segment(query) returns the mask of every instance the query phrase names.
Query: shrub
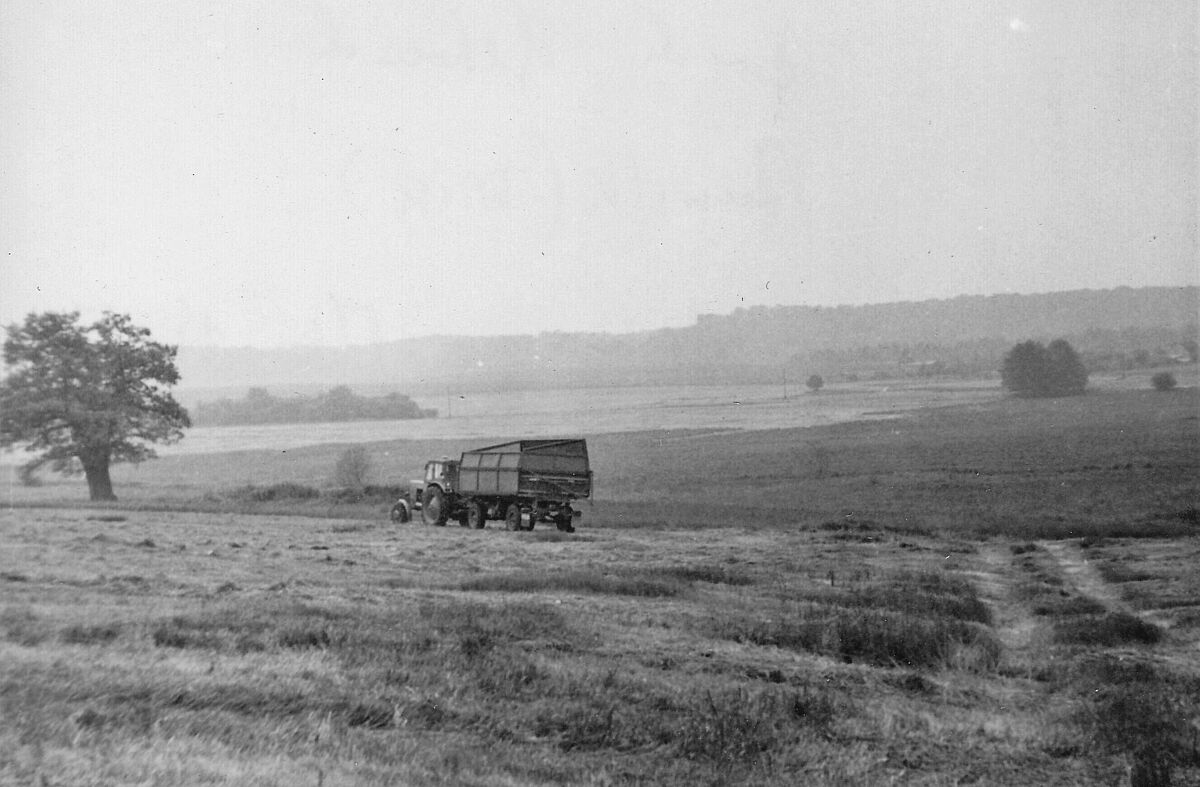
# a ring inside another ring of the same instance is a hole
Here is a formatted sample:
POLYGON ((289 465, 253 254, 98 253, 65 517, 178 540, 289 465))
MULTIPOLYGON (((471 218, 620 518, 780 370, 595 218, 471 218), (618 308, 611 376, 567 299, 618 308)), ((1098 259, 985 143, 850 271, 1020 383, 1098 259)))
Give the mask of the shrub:
POLYGON ((1030 341, 1018 344, 1005 356, 1001 371, 1002 385, 1017 396, 1038 397, 1050 397, 1083 394, 1088 374, 1078 355, 1068 342, 1058 339, 1045 346, 1038 342, 1030 341))
POLYGON ((338 458, 335 469, 335 480, 339 486, 349 489, 360 490, 365 487, 372 467, 372 463, 369 453, 364 447, 357 446, 346 449, 338 458))
POLYGON ((407 493, 403 487, 368 484, 362 487, 336 489, 327 493, 328 499, 335 504, 385 504, 389 506, 407 493))
POLYGON ((289 499, 314 499, 320 497, 320 492, 315 488, 290 482, 285 482, 263 487, 248 485, 234 490, 232 496, 236 499, 248 502, 268 502, 289 499))
POLYGON ((389 502, 393 502, 408 493, 407 487, 398 485, 376 485, 368 484, 363 487, 363 495, 373 499, 377 498, 389 502))
POLYGON ((1164 371, 1156 374, 1151 378, 1151 382, 1156 391, 1167 391, 1176 387, 1177 381, 1173 374, 1164 371))
POLYGON ((815 392, 820 390, 824 385, 824 381, 822 376, 818 374, 813 374, 806 380, 806 386, 811 390, 815 392))

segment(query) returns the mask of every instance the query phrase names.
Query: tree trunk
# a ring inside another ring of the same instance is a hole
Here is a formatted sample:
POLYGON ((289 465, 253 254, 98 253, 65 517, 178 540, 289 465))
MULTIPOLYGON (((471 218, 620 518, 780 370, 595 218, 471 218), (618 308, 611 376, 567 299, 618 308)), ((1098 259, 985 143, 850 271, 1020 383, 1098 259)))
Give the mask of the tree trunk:
POLYGON ((116 501, 117 499, 113 491, 109 468, 109 461, 108 456, 102 457, 91 457, 82 461, 89 489, 90 501, 116 501))

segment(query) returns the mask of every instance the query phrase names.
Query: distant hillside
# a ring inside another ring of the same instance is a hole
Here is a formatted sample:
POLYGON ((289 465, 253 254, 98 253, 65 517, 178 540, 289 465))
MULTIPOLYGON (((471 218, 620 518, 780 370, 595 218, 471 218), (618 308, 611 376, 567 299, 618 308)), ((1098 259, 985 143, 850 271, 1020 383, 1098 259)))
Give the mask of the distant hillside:
POLYGON ((954 299, 831 308, 790 306, 742 308, 729 315, 701 315, 693 326, 625 334, 565 333, 492 337, 427 337, 363 346, 332 348, 301 347, 281 349, 182 347, 178 359, 185 387, 374 385, 409 394, 606 385, 681 384, 778 381, 781 377, 818 372, 834 378, 898 374, 952 374, 968 376, 995 371, 1006 349, 1018 340, 1066 337, 1093 368, 1127 368, 1194 354, 1200 299, 1200 287, 1070 291, 1036 295, 962 296, 954 299))

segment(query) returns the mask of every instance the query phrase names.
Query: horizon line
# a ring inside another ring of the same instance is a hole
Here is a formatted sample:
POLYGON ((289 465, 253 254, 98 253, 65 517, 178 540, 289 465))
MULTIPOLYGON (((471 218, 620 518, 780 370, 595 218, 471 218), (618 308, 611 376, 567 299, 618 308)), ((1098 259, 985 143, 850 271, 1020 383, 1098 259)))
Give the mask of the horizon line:
POLYGON ((601 330, 552 330, 515 334, 504 333, 494 334, 425 334, 409 337, 387 339, 366 343, 326 344, 250 345, 176 344, 180 348, 186 347, 190 350, 249 350, 269 352, 296 350, 342 350, 359 347, 370 347, 424 340, 525 338, 547 335, 578 336, 594 335, 614 337, 629 336, 674 330, 684 330, 698 326, 702 321, 729 317, 746 312, 766 312, 778 309, 809 309, 817 311, 928 303, 942 303, 967 299, 984 299, 1014 297, 1042 297, 1046 296, 1127 291, 1200 289, 1200 282, 1188 284, 1174 284, 1135 286, 1123 285, 1104 288, 1079 288, 1033 292, 964 293, 950 297, 845 303, 833 305, 787 304, 740 306, 729 312, 698 312, 692 322, 681 325, 671 325, 620 332, 601 330))

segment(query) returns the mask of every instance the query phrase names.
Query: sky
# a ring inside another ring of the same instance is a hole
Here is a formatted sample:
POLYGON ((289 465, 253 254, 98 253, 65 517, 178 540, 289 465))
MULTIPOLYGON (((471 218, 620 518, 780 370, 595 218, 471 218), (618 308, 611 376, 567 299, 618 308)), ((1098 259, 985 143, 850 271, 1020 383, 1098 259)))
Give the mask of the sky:
POLYGON ((364 344, 433 335, 496 335, 567 331, 628 332, 692 324, 697 315, 753 306, 861 304, 982 294, 1198 284, 1200 22, 1195 0, 1034 2, 513 2, 94 2, 0 3, 0 325, 47 310, 128 313, 159 340, 182 345, 260 346, 364 344))

